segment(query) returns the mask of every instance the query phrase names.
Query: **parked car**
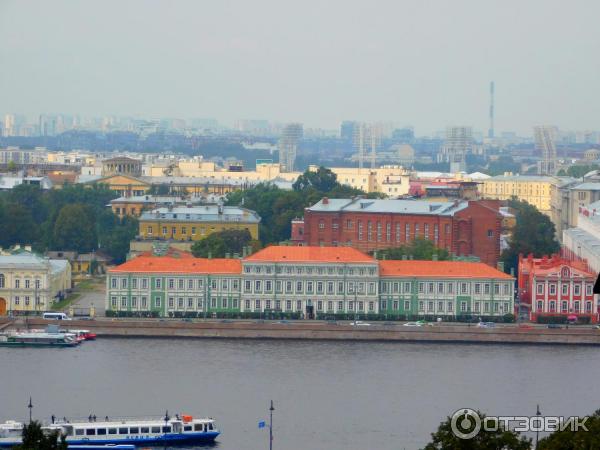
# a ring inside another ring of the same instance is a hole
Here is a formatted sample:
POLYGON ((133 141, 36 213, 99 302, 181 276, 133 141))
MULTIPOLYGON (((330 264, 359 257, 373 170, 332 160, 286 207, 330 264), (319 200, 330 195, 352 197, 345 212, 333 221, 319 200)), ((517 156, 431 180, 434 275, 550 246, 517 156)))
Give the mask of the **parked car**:
POLYGON ((564 328, 559 324, 551 323, 547 325, 548 330, 549 329, 560 329, 564 328))
POLYGON ((371 326, 371 324, 366 322, 360 321, 355 321, 350 323, 352 324, 350 325, 355 326, 371 326))
POLYGON ((497 325, 493 322, 479 322, 477 326, 481 328, 493 328, 497 325))
POLYGON ((403 324, 403 326, 410 327, 420 327, 424 325, 424 323, 419 321, 420 322, 408 322, 403 324))

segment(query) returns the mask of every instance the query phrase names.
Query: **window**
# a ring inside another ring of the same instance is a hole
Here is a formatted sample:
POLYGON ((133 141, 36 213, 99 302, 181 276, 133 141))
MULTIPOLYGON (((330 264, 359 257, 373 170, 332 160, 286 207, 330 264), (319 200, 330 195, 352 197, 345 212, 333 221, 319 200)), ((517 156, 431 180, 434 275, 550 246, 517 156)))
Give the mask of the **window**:
POLYGON ((175 282, 174 279, 169 279, 168 282, 168 288, 170 289, 174 289, 175 282))
POLYGON ((363 225, 362 221, 359 220, 358 223, 358 240, 363 240, 363 225))
MULTIPOLYGON (((317 281, 317 294, 323 294, 324 290, 323 282, 319 281, 318 283, 317 281)), ((308 290, 308 285, 311 285, 311 291, 312 289, 312 282, 308 282, 307 285, 307 292, 308 290)))
POLYGON ((585 304, 585 312, 587 313, 591 313, 592 311, 592 302, 587 301, 585 304))
POLYGON ((549 291, 550 295, 555 295, 556 293, 556 284, 550 284, 549 287, 549 291))
MULTIPOLYGON (((126 278, 122 278, 121 281, 121 287, 122 289, 126 289, 127 287, 127 280, 126 278)), ((28 280, 26 280, 26 287, 28 287, 28 280)))
POLYGON ((467 303, 466 301, 462 301, 460 306, 461 308, 461 312, 463 312, 467 311, 467 303))
POLYGON ((367 235, 368 233, 367 239, 368 241, 372 241, 372 223, 373 222, 369 221, 367 223, 367 235))
POLYGON ((550 301, 550 312, 555 312, 556 310, 556 301, 552 300, 554 301, 550 301))
POLYGON ((303 283, 300 281, 298 281, 296 285, 296 292, 298 293, 302 293, 303 285, 302 287, 303 283))
MULTIPOLYGON (((116 289, 117 287, 117 279, 113 277, 112 279, 111 277, 111 288, 116 289)), ((17 287, 19 286, 15 285, 16 288, 19 288, 17 287)), ((19 280, 16 280, 15 283, 16 285, 16 282, 19 280)))
POLYGON ((586 284, 586 295, 590 296, 591 294, 592 296, 592 291, 593 285, 591 284, 586 284))
POLYGON ((479 283, 475 283, 474 288, 474 292, 476 295, 481 294, 481 284, 479 283))
POLYGON ((492 229, 488 229, 487 232, 487 236, 488 238, 492 238, 494 237, 494 233, 492 229))
POLYGON ((566 301, 562 301, 561 306, 561 311, 564 313, 568 312, 568 302, 566 301))
POLYGON ((160 308, 161 306, 161 298, 159 297, 155 297, 155 307, 160 308))
POLYGON ((448 312, 452 312, 453 310, 453 304, 452 302, 448 302, 447 304, 448 308, 447 307, 448 312))
POLYGON ((178 288, 179 290, 183 290, 184 288, 184 281, 183 279, 179 279, 178 282, 178 288))
POLYGON ((35 282, 35 287, 36 289, 40 289, 41 285, 41 283, 40 279, 37 279, 36 277, 35 282))
POLYGON ((425 307, 424 309, 424 301, 419 301, 419 311, 424 311, 425 307))
POLYGON ((146 309, 147 307, 147 298, 146 296, 142 296, 141 299, 141 305, 140 303, 141 308, 146 309))
POLYGON ((168 300, 168 307, 170 308, 174 308, 174 299, 173 297, 169 297, 168 300))
POLYGON ((344 307, 343 306, 343 301, 338 301, 338 308, 337 306, 338 311, 343 311, 344 307))
POLYGON ((438 303, 438 311, 443 312, 444 308, 444 302, 440 301, 438 303))
POLYGON ((327 294, 334 294, 334 283, 332 282, 327 282, 327 294))
POLYGON ((353 224, 352 220, 349 220, 349 218, 346 222, 346 227, 347 229, 351 229, 353 228, 353 224))
MULTIPOLYGON (((118 297, 115 296, 111 297, 111 305, 112 309, 116 309, 117 307, 117 298, 118 297)), ((18 305, 18 297, 15 297, 16 302, 18 305)))
POLYGON ((424 237, 427 241, 429 238, 429 224, 424 224, 424 237))
POLYGON ((561 293, 564 297, 564 295, 568 295, 568 285, 566 283, 562 283, 561 286, 561 293))
POLYGON ((544 285, 541 283, 537 283, 536 286, 536 290, 537 294, 542 295, 544 292, 544 285))
POLYGON ((381 241, 382 239, 382 227, 381 222, 377 222, 376 226, 377 232, 377 241, 381 241))
POLYGON ((538 301, 537 304, 537 311, 543 311, 543 301, 538 301))
POLYGON ((272 281, 270 280, 266 280, 265 283, 265 291, 267 292, 271 292, 272 290, 272 281))
POLYGON ((245 300, 245 309, 248 310, 250 309, 250 300, 245 300))
POLYGON ((480 311, 480 302, 478 301, 474 303, 474 312, 479 313, 480 311))
POLYGON ((319 223, 318 226, 320 230, 326 229, 325 228, 325 224, 323 219, 321 219, 320 221, 319 219, 319 223))
POLYGON ((287 300, 286 303, 286 309, 289 311, 291 311, 292 307, 292 302, 289 300, 287 300))
POLYGON ((395 232, 395 238, 396 242, 400 242, 401 230, 401 225, 400 223, 396 223, 395 232))
POLYGON ((441 294, 445 293, 444 292, 444 283, 439 282, 438 285, 438 287, 437 292, 441 294))
MULTIPOLYGON (((122 308, 126 308, 127 306, 127 298, 128 297, 125 296, 121 297, 121 306, 122 308)), ((27 303, 27 298, 29 297, 26 297, 26 301, 27 303)))
POLYGON ((405 242, 408 242, 410 239, 410 225, 411 224, 407 223, 405 225, 405 242))
POLYGON ((188 290, 193 290, 194 288, 194 280, 192 279, 188 279, 188 284, 187 282, 188 288, 188 290))
POLYGON ((261 304, 260 300, 255 300, 255 308, 256 310, 260 310, 261 306, 261 304))
MULTIPOLYGON (((404 300, 404 309, 405 311, 409 311, 411 308, 410 301, 406 300, 405 302, 404 300)), ((394 303, 395 304, 397 304, 396 300, 394 303)), ((396 307, 393 308, 396 309, 396 307)))
POLYGON ((131 301, 131 307, 133 308, 137 308, 137 298, 136 296, 132 296, 131 301))
POLYGON ((160 278, 159 278, 155 280, 155 285, 156 289, 161 289, 162 283, 160 278))
POLYGON ((244 289, 247 293, 251 292, 251 282, 250 280, 246 280, 244 285, 244 289))
POLYGON ((574 308, 573 308, 575 313, 579 313, 580 311, 580 301, 574 301, 574 308))
POLYGON ((147 278, 143 278, 142 280, 141 278, 141 285, 142 289, 147 289, 148 287, 148 280, 147 278))
POLYGON ((574 287, 574 294, 575 296, 579 296, 581 293, 581 285, 579 284, 575 284, 574 287))
POLYGON ((469 287, 468 283, 461 283, 461 294, 468 294, 469 292, 469 287))
POLYGON ((302 309, 302 303, 299 299, 296 304, 296 309, 297 311, 301 311, 302 309))

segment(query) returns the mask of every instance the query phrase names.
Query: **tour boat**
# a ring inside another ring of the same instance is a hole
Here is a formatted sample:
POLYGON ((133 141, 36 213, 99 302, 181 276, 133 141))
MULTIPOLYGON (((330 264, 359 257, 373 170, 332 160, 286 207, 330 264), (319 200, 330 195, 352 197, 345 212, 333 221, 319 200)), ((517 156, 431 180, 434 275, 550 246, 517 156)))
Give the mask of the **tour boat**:
MULTIPOLYGON (((55 420, 50 424, 46 424, 41 428, 48 432, 57 431, 66 438, 66 442, 71 446, 91 445, 102 446, 126 445, 145 446, 186 445, 209 443, 213 442, 220 433, 216 426, 213 418, 195 418, 189 415, 171 417, 167 414, 163 419, 110 419, 106 417, 104 421, 91 416, 85 421, 55 420)), ((0 448, 8 448, 21 444, 23 424, 15 421, 10 421, 0 425, 0 448)))
POLYGON ((61 330, 61 332, 72 333, 76 335, 77 339, 81 341, 90 340, 95 340, 97 336, 96 334, 91 332, 90 330, 80 329, 70 329, 66 330, 61 330))
POLYGON ((71 347, 75 346, 79 343, 74 334, 68 333, 29 332, 12 332, 14 333, 0 334, 0 346, 15 347, 71 347))

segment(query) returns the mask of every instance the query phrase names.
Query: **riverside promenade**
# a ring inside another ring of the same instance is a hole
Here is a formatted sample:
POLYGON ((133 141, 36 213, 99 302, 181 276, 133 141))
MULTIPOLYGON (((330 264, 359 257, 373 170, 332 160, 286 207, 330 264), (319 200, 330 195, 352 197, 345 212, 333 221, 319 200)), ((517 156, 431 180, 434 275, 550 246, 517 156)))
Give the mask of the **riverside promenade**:
MULTIPOLYGON (((76 320, 58 323, 62 326, 74 329, 89 329, 101 337, 162 338, 216 338, 239 339, 273 339, 371 341, 459 343, 574 345, 600 345, 600 330, 589 327, 575 327, 556 329, 531 326, 502 325, 492 328, 479 328, 474 325, 435 324, 431 326, 413 327, 405 327, 401 323, 381 324, 374 322, 369 325, 353 325, 348 322, 331 323, 315 321, 265 322, 241 321, 193 321, 146 319, 99 319, 95 320, 76 320)), ((5 326, 9 329, 44 328, 50 322, 39 318, 20 318, 7 325, 9 319, 0 319, 0 327, 5 326)))

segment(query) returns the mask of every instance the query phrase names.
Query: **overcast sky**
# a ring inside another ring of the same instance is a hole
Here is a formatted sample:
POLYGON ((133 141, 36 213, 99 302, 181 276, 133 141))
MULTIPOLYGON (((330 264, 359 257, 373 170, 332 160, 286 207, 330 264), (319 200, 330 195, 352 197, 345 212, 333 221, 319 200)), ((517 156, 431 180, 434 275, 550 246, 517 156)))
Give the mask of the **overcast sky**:
POLYGON ((564 129, 600 129, 600 0, 458 0, 430 1, 322 0, 318 1, 256 0, 126 1, 0 0, 0 111, 30 114, 58 112, 92 115, 139 115, 149 117, 213 117, 229 125, 239 118, 261 118, 277 121, 302 121, 306 127, 336 128, 343 119, 392 121, 415 126, 418 135, 456 124, 472 125, 478 130, 488 130, 489 81, 496 81, 496 129, 530 133, 531 125, 548 122, 564 129))

